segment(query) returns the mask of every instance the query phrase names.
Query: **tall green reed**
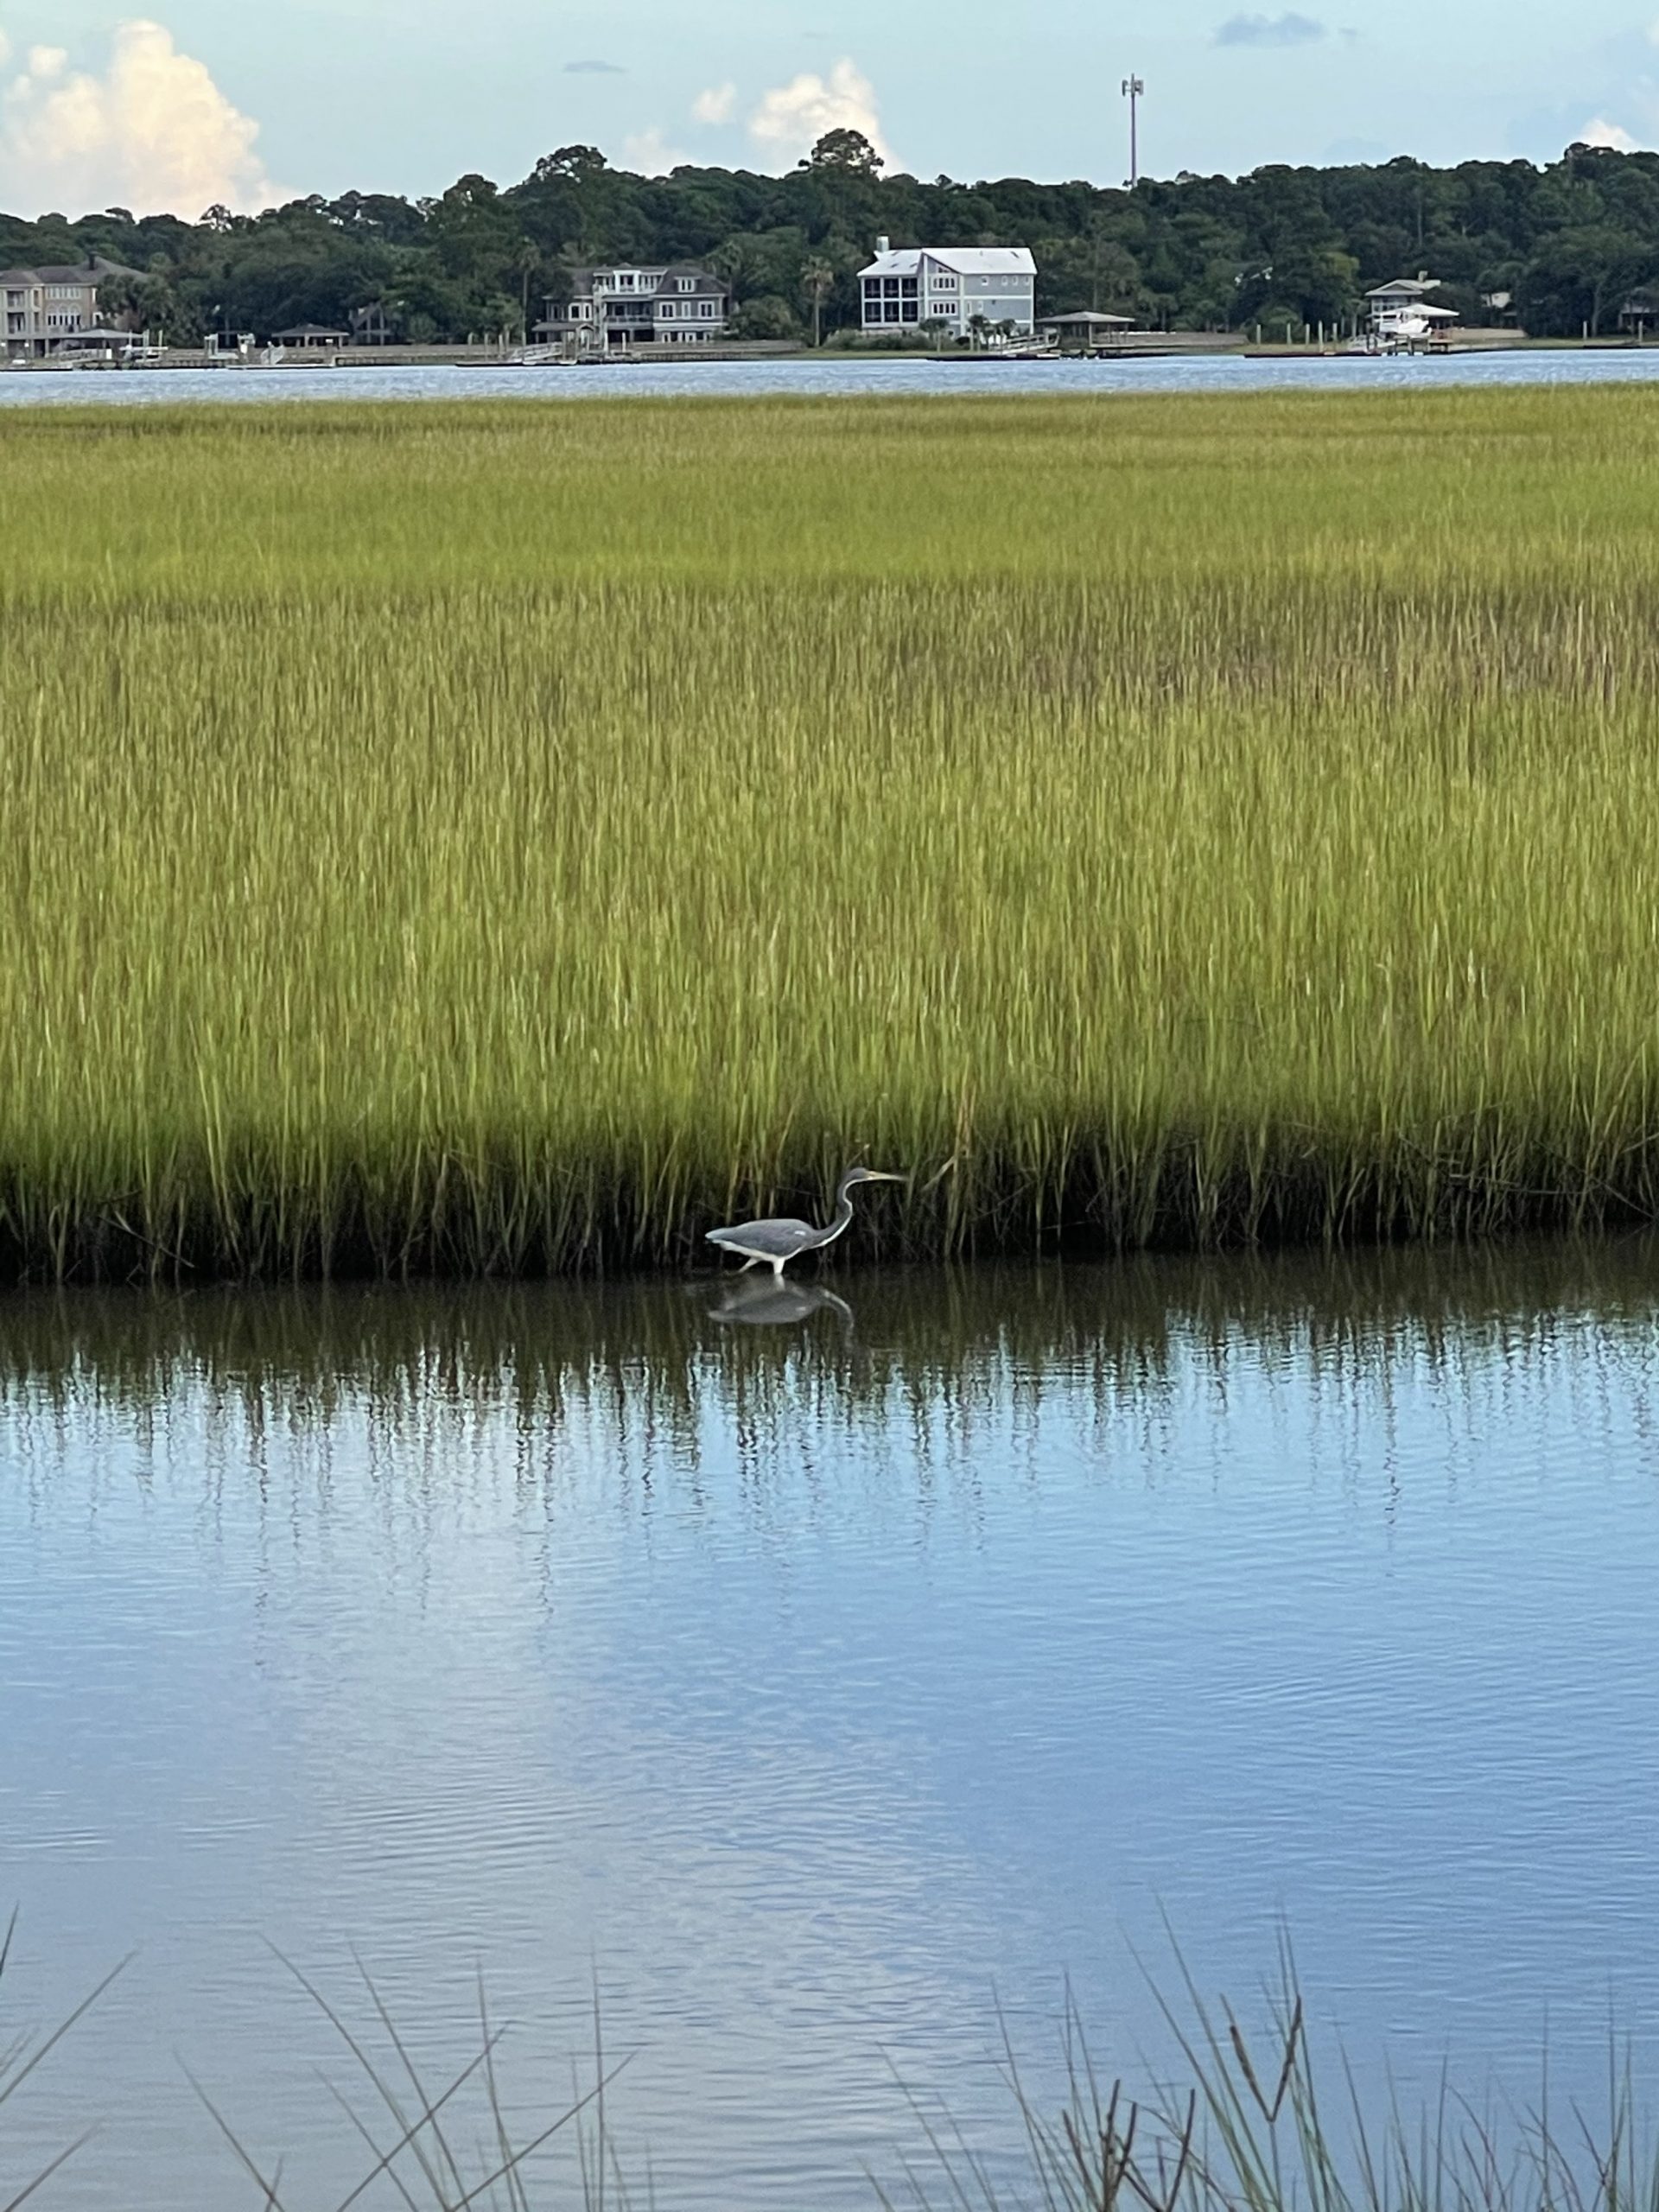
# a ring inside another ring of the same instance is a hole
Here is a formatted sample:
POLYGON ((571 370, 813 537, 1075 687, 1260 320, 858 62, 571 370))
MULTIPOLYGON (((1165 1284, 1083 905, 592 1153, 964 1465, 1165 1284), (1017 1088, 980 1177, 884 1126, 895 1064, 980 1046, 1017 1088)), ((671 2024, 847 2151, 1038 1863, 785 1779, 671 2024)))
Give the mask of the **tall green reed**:
POLYGON ((0 579, 0 711, 10 763, 0 823, 0 1260, 35 1276, 439 1269, 484 1274, 684 1262, 709 1219, 810 1199, 849 1155, 913 1166, 912 1192, 859 1234, 903 1251, 1440 1233, 1650 1215, 1659 1177, 1655 1135, 1653 532, 1642 467, 1656 442, 1641 394, 1529 392, 1199 401, 598 404, 33 413, 0 422, 10 531, 0 579))

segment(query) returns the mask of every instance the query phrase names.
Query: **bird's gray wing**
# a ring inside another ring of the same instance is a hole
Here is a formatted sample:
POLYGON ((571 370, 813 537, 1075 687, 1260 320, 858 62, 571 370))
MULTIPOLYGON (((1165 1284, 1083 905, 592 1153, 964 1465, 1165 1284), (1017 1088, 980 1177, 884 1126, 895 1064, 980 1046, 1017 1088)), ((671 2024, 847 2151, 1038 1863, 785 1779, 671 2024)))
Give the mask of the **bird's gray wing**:
POLYGON ((706 1233, 707 1240, 750 1251, 791 1252, 798 1249, 803 1240, 810 1238, 817 1233, 809 1223, 793 1217, 774 1217, 717 1229, 706 1233))

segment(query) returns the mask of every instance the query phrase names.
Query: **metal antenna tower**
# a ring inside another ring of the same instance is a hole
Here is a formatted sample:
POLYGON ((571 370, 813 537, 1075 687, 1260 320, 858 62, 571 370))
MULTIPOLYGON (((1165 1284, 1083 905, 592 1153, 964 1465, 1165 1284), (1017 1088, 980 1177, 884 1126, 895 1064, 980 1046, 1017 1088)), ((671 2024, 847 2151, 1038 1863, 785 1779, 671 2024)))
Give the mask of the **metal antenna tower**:
POLYGON ((1122 92, 1129 101, 1130 130, 1130 166, 1129 185, 1132 189, 1138 181, 1138 150, 1137 103, 1145 90, 1144 81, 1135 74, 1122 79, 1122 92))

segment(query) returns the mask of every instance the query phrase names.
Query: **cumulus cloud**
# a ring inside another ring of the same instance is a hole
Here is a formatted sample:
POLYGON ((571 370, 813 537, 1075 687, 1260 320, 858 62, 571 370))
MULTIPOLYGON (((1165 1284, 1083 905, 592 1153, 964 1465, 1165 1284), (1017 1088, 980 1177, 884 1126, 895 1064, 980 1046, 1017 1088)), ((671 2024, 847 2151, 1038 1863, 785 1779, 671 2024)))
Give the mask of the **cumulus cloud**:
POLYGON ((1579 143, 1592 147, 1611 149, 1623 152, 1632 152, 1639 149, 1639 141, 1623 126, 1599 117, 1592 119, 1577 136, 1579 143))
MULTIPOLYGON (((170 32, 154 22, 133 20, 118 25, 105 74, 72 71, 63 49, 36 47, 0 92, 0 202, 24 213, 123 205, 142 213, 170 212, 193 219, 211 204, 251 212, 280 200, 254 149, 260 126, 232 105, 202 63, 177 51, 170 32)), ((8 50, 0 41, 0 67, 8 50)))
POLYGON ((563 65, 563 73, 574 74, 619 74, 628 73, 624 67, 600 59, 587 58, 572 60, 563 65))
POLYGON ((706 89, 698 94, 693 104, 692 112, 695 119, 703 124, 718 125, 729 122, 734 111, 737 99, 737 86, 728 82, 721 86, 706 89))
POLYGON ((653 126, 625 138, 623 145, 623 166, 626 170, 645 175, 664 175, 687 161, 685 155, 670 145, 658 128, 653 126))
POLYGON ((861 132, 889 166, 893 159, 883 137, 874 86, 849 58, 834 63, 828 77, 804 72, 785 85, 766 92, 749 120, 749 132, 756 145, 785 167, 804 156, 825 132, 843 127, 861 132))
POLYGON ((1325 23, 1294 10, 1274 16, 1260 14, 1236 14, 1221 24, 1214 33, 1213 42, 1216 46, 1282 48, 1319 42, 1327 35, 1325 23))

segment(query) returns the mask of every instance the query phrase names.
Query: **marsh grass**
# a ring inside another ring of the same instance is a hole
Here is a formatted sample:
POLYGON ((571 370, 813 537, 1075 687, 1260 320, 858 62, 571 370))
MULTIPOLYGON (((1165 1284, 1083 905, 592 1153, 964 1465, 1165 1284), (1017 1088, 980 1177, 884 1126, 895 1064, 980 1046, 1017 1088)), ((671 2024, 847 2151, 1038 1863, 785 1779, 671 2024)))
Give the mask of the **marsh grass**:
POLYGON ((1639 2116, 1629 2059, 1610 2035, 1606 2107, 1601 2113, 1552 2107, 1546 2052, 1536 2102, 1522 2108, 1460 2092, 1446 2073, 1437 2095, 1419 2109, 1357 2076, 1339 2048, 1333 2064, 1316 2053, 1287 1945, 1260 2023, 1248 2031, 1225 2001, 1206 2002, 1183 1966, 1179 2000, 1161 2002, 1183 2077, 1139 2097, 1096 2070, 1077 2008, 1068 1994, 1064 2028, 1064 2092, 1056 2103, 1032 2088, 1005 2027, 1001 2070, 1024 2126, 1027 2158, 1022 2180, 1000 2179, 952 2119, 913 2094, 909 2098, 925 2152, 899 2162, 905 2182, 898 2193, 874 2179, 883 2212, 1655 2212, 1659 2206, 1659 2155, 1639 2116))
MULTIPOLYGON (((592 2079, 585 2088, 574 2071, 570 2096, 527 2134, 515 2131, 496 2066, 505 2025, 492 2018, 482 1976, 478 1986, 477 2049, 457 2070, 437 2076, 418 2058, 373 1976, 358 1961, 358 1975, 367 2019, 354 2018, 303 1969, 276 1955, 317 2009, 349 2057, 348 2087, 326 2078, 327 2090, 363 2161, 358 2180, 331 2201, 327 2212, 348 2212, 359 2204, 397 2201, 412 2212, 532 2212, 547 2196, 534 2162, 562 2135, 575 2141, 580 2200, 587 2212, 628 2212, 634 2202, 615 2141, 607 2125, 606 2092, 629 2062, 607 2062, 597 1987, 594 1993, 592 2079)), ((296 2212, 284 2189, 281 2161, 264 2161, 207 2088, 191 2073, 190 2083, 265 2212, 296 2212)))
MULTIPOLYGON (((119 1964, 56 2025, 44 2031, 14 2030, 0 2019, 0 2149, 3 2149, 7 2106, 98 2001, 124 1967, 119 1964)), ((0 2170, 0 2212, 16 2212, 40 2191, 82 2150, 94 2131, 89 2129, 67 2143, 26 2179, 14 2186, 14 2177, 0 2170)), ((17 1923, 15 1910, 0 1934, 0 1996, 3 1993, 17 1923)))
MULTIPOLYGON (((1552 2104, 1547 2050, 1536 2102, 1523 2107, 1460 2091, 1447 2071, 1425 2105, 1408 2107, 1387 2083, 1360 2078, 1339 2046, 1332 2061, 1317 2050, 1287 1943, 1276 1980, 1247 2026, 1226 2000, 1207 2001, 1179 1961, 1173 1994, 1155 1992, 1169 2029, 1176 2075, 1137 2094, 1097 2069, 1075 1999, 1066 1993, 1058 2090, 1035 2087, 1003 2023, 1001 2076, 1024 2136, 1024 2156, 989 2158, 974 2146, 986 2116, 966 2123, 900 2077, 889 2171, 867 2173, 879 2212, 1659 2212, 1659 2154, 1639 2112, 1629 2056, 1610 2033, 1605 2109, 1552 2104), (914 2149, 903 2145, 906 2102, 914 2149)), ((188 2067, 186 2075, 242 2183, 226 2199, 264 2212, 341 2212, 391 2203, 413 2212, 532 2212, 576 2202, 587 2212, 646 2212, 658 2202, 651 2167, 620 2145, 607 2114, 607 2094, 629 2062, 607 2056, 597 1985, 593 1998, 593 2050, 548 2116, 524 2121, 497 2072, 506 2024, 493 2015, 481 1977, 469 2056, 445 2069, 420 2055, 379 1986, 359 1961, 355 2001, 331 1994, 306 1969, 281 1959, 346 2056, 345 2079, 319 2075, 357 2175, 319 2202, 285 2182, 283 2161, 253 2148, 242 2120, 188 2067), (546 2154, 561 2139, 575 2146, 565 2179, 550 2174, 546 2154)), ((0 2143, 7 2100, 98 2000, 108 1980, 49 2034, 0 2046, 0 2143)), ((88 2137, 83 2134, 0 2204, 0 2212, 17 2212, 54 2179, 88 2137)), ((135 2178, 136 2196, 159 2204, 165 2177, 135 2178)))
POLYGON ((1242 397, 1238 400, 656 403, 17 412, 0 422, 8 541, 0 569, 0 1265, 31 1277, 542 1270, 684 1262, 710 1220, 810 1204, 849 1156, 915 1171, 859 1230, 866 1248, 910 1253, 1452 1233, 1652 1216, 1659 1190, 1654 887, 1659 423, 1641 391, 1242 397))

